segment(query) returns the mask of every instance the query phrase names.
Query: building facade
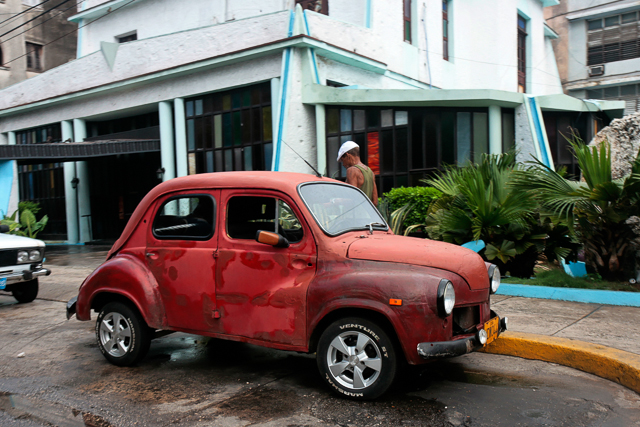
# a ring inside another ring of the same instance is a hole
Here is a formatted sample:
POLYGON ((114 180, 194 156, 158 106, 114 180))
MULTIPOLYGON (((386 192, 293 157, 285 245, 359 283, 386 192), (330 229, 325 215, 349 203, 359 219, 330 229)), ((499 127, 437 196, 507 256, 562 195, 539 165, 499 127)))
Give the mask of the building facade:
POLYGON ((640 111, 640 3, 629 0, 596 0, 588 2, 577 0, 563 0, 561 4, 549 8, 544 12, 549 25, 561 35, 560 40, 554 44, 561 80, 567 94, 582 99, 621 100, 625 102, 625 115, 640 111))
POLYGON ((380 193, 399 186, 415 185, 446 165, 478 160, 482 154, 517 149, 520 161, 536 158, 551 166, 567 162, 566 141, 560 136, 578 121, 584 133, 622 114, 621 102, 586 103, 563 94, 551 42, 558 35, 545 24, 543 10, 557 0, 501 0, 496 8, 481 0, 266 0, 261 2, 192 0, 187 4, 168 0, 88 0, 70 20, 78 25, 78 59, 0 92, 0 161, 14 168, 8 210, 20 199, 63 198, 64 216, 57 213, 61 232, 69 242, 116 239, 140 199, 157 182, 188 174, 241 170, 295 171, 313 173, 307 162, 327 177, 345 177, 336 160, 339 144, 350 139, 360 144, 362 160, 374 169, 380 193), (43 159, 54 159, 64 166, 56 173, 42 167, 43 159), (62 143, 46 142, 49 134, 62 143))

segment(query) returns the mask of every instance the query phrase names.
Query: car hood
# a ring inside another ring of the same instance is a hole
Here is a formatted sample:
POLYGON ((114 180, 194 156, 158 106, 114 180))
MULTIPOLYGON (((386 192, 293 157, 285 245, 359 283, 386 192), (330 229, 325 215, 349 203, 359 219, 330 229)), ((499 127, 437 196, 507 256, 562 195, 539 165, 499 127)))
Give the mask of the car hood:
POLYGON ((438 241, 394 235, 381 234, 379 235, 369 235, 364 238, 358 238, 348 246, 347 258, 354 259, 401 263, 431 267, 453 272, 463 277, 473 290, 489 288, 489 279, 486 265, 483 259, 474 251, 455 245, 438 241))
POLYGON ((18 249, 23 248, 44 247, 45 243, 41 240, 15 235, 3 233, 0 233, 0 249, 18 249))

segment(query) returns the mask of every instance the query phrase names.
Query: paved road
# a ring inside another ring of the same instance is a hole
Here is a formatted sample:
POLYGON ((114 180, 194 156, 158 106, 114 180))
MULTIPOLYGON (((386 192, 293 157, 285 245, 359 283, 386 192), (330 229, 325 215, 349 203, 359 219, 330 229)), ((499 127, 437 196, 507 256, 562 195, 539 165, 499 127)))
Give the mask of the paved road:
POLYGON ((186 334, 174 334, 153 341, 148 357, 137 367, 119 368, 107 363, 96 347, 92 322, 66 321, 63 303, 75 294, 81 281, 104 257, 104 252, 76 254, 48 254, 48 262, 54 274, 41 280, 40 297, 31 304, 17 305, 11 296, 0 296, 0 408, 0 425, 32 427, 50 424, 62 426, 211 426, 612 426, 640 426, 640 396, 617 384, 562 366, 510 357, 478 353, 412 370, 405 374, 395 390, 376 402, 357 403, 335 397, 327 391, 319 378, 313 356, 271 350, 244 344, 213 340, 186 334))

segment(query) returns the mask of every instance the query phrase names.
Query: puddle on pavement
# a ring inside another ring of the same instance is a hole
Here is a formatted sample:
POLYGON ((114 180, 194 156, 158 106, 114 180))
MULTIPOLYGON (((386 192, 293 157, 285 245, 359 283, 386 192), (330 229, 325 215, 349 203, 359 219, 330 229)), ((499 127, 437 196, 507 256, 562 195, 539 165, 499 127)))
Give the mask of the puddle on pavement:
POLYGON ((416 374, 408 380, 418 389, 422 389, 435 382, 448 381, 460 383, 498 387, 523 388, 535 388, 543 385, 529 377, 514 375, 506 375, 502 373, 488 371, 470 370, 455 362, 441 362, 427 365, 418 368, 416 374))
POLYGON ((285 390, 277 390, 263 387, 231 398, 222 403, 217 406, 217 415, 226 416, 233 416, 252 423, 256 423, 274 419, 279 419, 292 415, 300 410, 302 406, 302 401, 294 392, 285 390))
POLYGON ((60 404, 48 402, 43 400, 4 392, 0 392, 0 410, 5 412, 15 418, 26 418, 31 419, 60 427, 114 427, 101 417, 87 412, 83 412, 60 404))

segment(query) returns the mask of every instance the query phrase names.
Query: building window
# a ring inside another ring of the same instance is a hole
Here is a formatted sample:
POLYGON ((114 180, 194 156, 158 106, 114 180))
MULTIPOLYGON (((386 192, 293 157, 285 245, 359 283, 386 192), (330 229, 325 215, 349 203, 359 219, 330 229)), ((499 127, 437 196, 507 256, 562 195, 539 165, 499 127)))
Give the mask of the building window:
POLYGON ((118 43, 124 43, 137 40, 137 32, 134 31, 133 33, 129 33, 125 35, 117 36, 116 39, 118 43))
POLYGON ((448 0, 442 0, 443 14, 443 60, 449 60, 449 29, 448 6, 448 0))
MULTIPOLYGON (((488 152, 488 109, 421 108, 405 109, 372 108, 358 109, 336 107, 327 109, 326 131, 327 135, 327 176, 343 180, 346 176, 346 171, 336 160, 339 147, 345 141, 352 140, 360 146, 360 159, 371 168, 376 177, 376 183, 380 194, 396 187, 421 185, 420 180, 435 173, 447 164, 463 164, 469 161, 479 162, 482 153, 488 152)), ((507 141, 514 140, 512 135, 507 141)))
POLYGON ((527 37, 526 26, 526 20, 522 16, 518 15, 517 23, 518 33, 518 41, 517 39, 518 47, 518 92, 522 93, 526 93, 526 41, 527 37))
POLYGON ((310 10, 319 13, 327 15, 329 14, 328 4, 328 0, 296 0, 295 5, 300 4, 303 9, 310 10))
MULTIPOLYGON (((39 236, 46 239, 57 240, 66 239, 66 215, 64 181, 63 163, 28 164, 27 162, 18 162, 18 172, 20 201, 33 201, 39 203, 41 210, 37 217, 47 214, 49 218, 47 226, 39 236)), ((61 125, 55 124, 16 132, 16 144, 61 143, 61 125)))
POLYGON ((623 14, 611 16, 587 21, 587 25, 588 39, 587 43, 588 57, 587 59, 588 65, 593 65, 635 58, 640 57, 640 33, 638 29, 638 12, 631 12, 623 14))
POLYGON ((404 36, 404 40, 410 43, 412 42, 411 31, 411 0, 403 0, 404 2, 403 20, 404 36))
POLYGON ((0 67, 4 67, 3 52, 1 46, 0 49, 0 67))
POLYGON ((26 42, 26 48, 27 70, 30 71, 41 72, 43 69, 42 57, 43 47, 42 45, 26 42))
POLYGON ((185 104, 187 121, 188 165, 189 174, 209 172, 234 171, 270 170, 272 158, 272 120, 270 84, 266 83, 235 90, 211 94, 187 100, 185 104))
POLYGON ((640 85, 634 84, 628 84, 630 85, 612 86, 587 90, 587 99, 621 100, 625 101, 625 106, 624 115, 628 115, 640 111, 640 85))

